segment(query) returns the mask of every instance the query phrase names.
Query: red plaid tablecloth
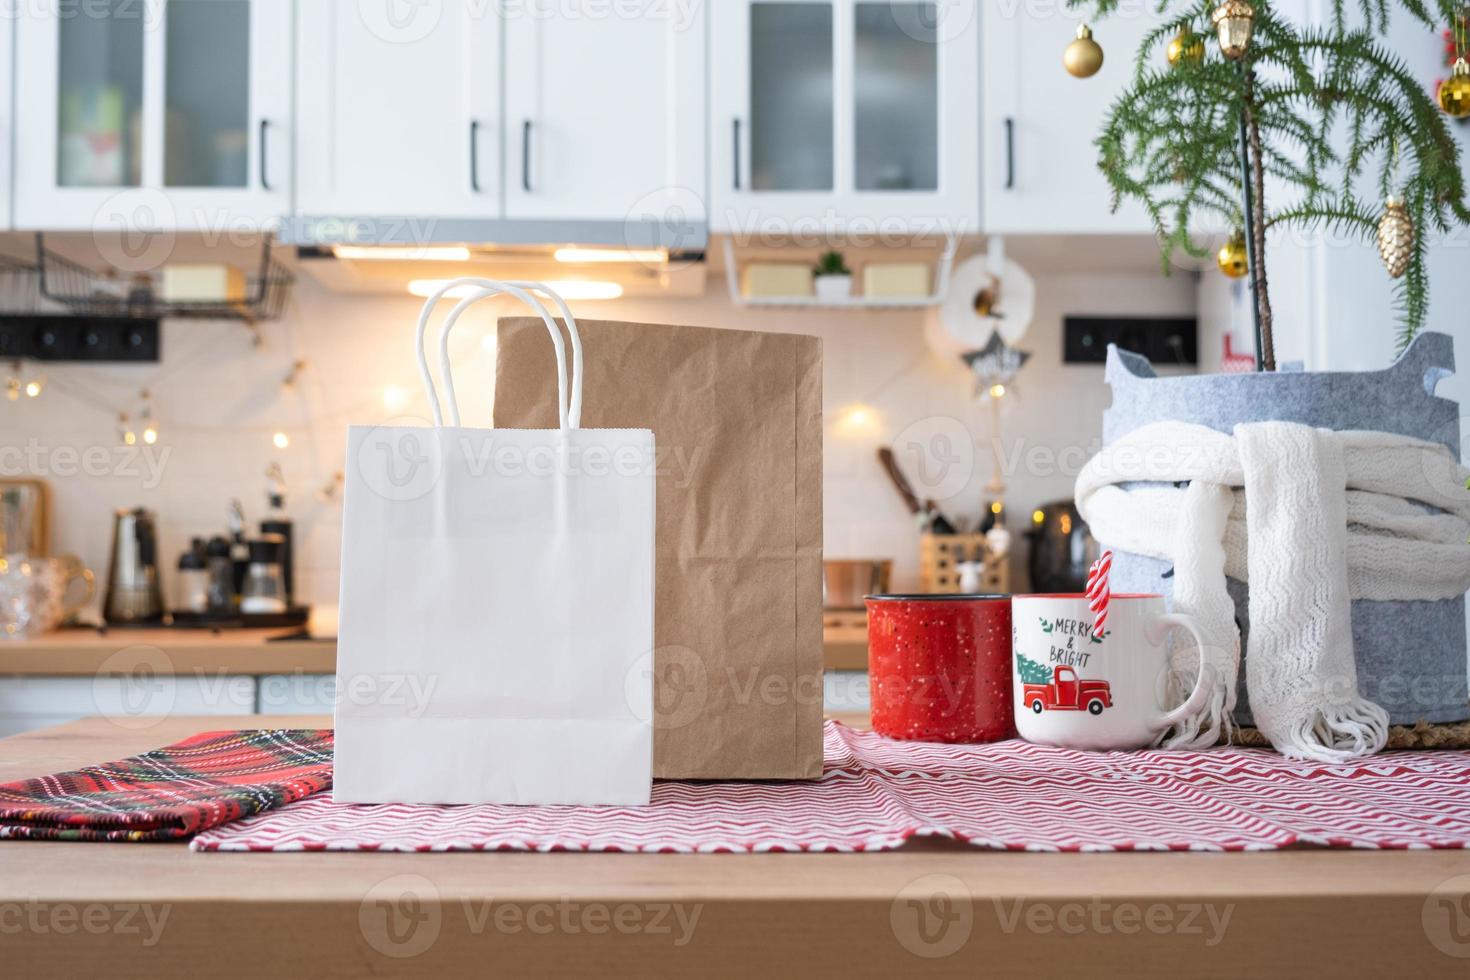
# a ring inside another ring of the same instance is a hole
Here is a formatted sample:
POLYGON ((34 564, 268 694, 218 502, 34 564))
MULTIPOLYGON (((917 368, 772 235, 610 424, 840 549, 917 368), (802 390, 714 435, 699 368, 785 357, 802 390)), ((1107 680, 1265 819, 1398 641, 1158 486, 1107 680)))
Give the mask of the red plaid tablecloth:
POLYGON ((175 744, 115 762, 0 785, 0 838, 113 841, 168 841, 307 797, 331 785, 332 734, 330 730, 273 730, 205 732, 175 744))
POLYGON ((1389 752, 1360 762, 1336 765, 1288 760, 1269 750, 1228 748, 1202 752, 1093 753, 1049 748, 1018 741, 972 746, 897 742, 829 723, 825 733, 825 771, 818 781, 757 783, 656 781, 650 807, 349 805, 334 803, 325 795, 201 833, 190 846, 205 851, 384 850, 395 851, 490 850, 688 851, 856 851, 893 849, 912 837, 946 837, 984 848, 1024 850, 1267 850, 1296 845, 1371 848, 1458 848, 1470 845, 1470 752, 1389 752))

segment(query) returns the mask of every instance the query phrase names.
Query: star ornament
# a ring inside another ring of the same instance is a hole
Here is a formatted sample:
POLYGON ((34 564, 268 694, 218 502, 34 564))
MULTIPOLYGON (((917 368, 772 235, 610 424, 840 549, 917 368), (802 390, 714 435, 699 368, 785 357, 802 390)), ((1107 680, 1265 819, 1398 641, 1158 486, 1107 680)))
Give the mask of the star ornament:
POLYGON ((1032 353, 1010 347, 996 331, 991 336, 984 347, 964 353, 960 355, 975 378, 975 397, 1000 397, 1032 353))

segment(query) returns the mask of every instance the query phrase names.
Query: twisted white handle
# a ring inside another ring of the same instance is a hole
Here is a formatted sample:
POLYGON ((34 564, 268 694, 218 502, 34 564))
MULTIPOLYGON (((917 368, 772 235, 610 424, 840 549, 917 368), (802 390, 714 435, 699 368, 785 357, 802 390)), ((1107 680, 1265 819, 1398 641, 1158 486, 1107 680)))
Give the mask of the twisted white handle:
POLYGON ((463 287, 472 287, 473 291, 458 302, 445 319, 439 337, 440 369, 444 384, 451 426, 459 427, 460 419, 448 351, 448 336, 460 314, 478 300, 503 293, 515 296, 536 311, 546 325, 554 346, 557 368, 557 397, 559 428, 579 428, 582 402, 582 349, 575 320, 562 297, 544 283, 527 281, 502 281, 476 277, 460 277, 446 283, 427 299, 420 313, 416 335, 416 355, 435 426, 444 426, 443 416, 424 348, 424 336, 434 307, 449 291, 463 287), (546 294, 555 304, 566 325, 572 348, 572 375, 570 396, 567 389, 567 369, 565 347, 559 329, 543 304, 531 292, 546 294))

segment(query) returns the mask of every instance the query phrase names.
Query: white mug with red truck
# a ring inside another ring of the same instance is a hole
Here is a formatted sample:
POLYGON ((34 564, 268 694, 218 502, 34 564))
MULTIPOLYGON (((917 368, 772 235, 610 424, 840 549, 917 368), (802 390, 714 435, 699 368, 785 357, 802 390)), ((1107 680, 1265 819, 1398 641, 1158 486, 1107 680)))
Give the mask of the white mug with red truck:
POLYGON ((1083 594, 1017 595, 1012 602, 1015 721, 1019 734, 1028 741, 1062 747, 1101 750, 1138 749, 1155 744, 1166 729, 1202 710, 1212 690, 1203 660, 1196 658, 1205 645, 1197 624, 1187 615, 1167 613, 1162 595, 1110 595, 1102 611, 1083 594), (1176 628, 1193 634, 1196 653, 1189 661, 1199 664, 1189 695, 1177 707, 1167 704, 1172 687, 1169 635, 1176 628))

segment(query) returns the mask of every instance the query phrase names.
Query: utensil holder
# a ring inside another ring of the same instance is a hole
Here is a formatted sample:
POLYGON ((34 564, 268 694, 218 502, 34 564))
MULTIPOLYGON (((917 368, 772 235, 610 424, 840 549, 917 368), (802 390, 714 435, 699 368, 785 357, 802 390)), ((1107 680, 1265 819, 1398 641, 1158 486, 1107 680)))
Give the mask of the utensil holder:
POLYGON ((1011 590, 1007 557, 995 555, 983 533, 945 535, 925 534, 921 536, 920 551, 920 591, 926 593, 958 593, 960 574, 956 566, 958 562, 977 559, 983 562, 980 591, 984 593, 1007 593, 1011 590))

